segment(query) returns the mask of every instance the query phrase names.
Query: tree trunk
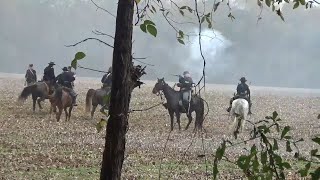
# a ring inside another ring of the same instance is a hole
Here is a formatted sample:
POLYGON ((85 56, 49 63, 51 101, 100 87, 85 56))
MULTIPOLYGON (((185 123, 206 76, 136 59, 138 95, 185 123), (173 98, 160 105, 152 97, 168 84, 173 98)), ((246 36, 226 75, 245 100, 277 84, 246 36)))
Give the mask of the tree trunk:
POLYGON ((116 27, 114 45, 112 70, 113 74, 112 79, 112 89, 111 91, 109 117, 106 130, 105 147, 103 154, 102 164, 100 178, 102 180, 120 180, 122 167, 124 159, 126 137, 125 137, 128 125, 128 115, 130 96, 133 89, 133 84, 131 75, 132 61, 131 55, 132 53, 132 40, 134 4, 134 0, 119 0, 118 5, 116 23, 116 27))

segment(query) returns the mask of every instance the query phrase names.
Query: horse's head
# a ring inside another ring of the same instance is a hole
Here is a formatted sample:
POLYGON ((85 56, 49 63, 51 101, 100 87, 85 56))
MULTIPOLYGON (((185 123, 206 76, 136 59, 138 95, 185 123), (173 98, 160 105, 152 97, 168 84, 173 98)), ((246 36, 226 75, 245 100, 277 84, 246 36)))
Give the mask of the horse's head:
POLYGON ((164 78, 159 79, 159 77, 157 81, 157 82, 154 87, 152 91, 154 93, 152 94, 157 94, 164 89, 164 85, 166 84, 164 80, 164 78))

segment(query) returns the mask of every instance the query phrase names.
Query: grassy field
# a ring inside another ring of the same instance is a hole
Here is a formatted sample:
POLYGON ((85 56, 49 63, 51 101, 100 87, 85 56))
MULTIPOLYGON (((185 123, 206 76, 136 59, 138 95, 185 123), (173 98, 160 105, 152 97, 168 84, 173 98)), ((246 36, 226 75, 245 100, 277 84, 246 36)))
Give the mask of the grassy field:
MULTIPOLYGON (((45 101, 43 110, 32 113, 32 103, 30 97, 23 106, 16 106, 16 100, 23 87, 23 79, 16 77, 12 79, 0 76, 0 179, 98 179, 102 156, 105 132, 98 133, 94 125, 103 115, 97 111, 94 120, 89 119, 89 114, 84 112, 86 91, 90 88, 100 88, 99 80, 78 79, 75 85, 78 96, 78 106, 74 109, 70 122, 65 122, 63 117, 61 122, 57 122, 49 117, 49 102, 45 101)), ((194 126, 194 121, 187 131, 178 131, 177 125, 168 138, 170 127, 169 115, 164 107, 160 106, 145 112, 135 112, 130 114, 129 129, 127 136, 126 156, 123 171, 123 179, 158 179, 160 162, 161 162, 161 179, 206 179, 206 169, 211 176, 213 155, 222 138, 231 137, 227 130, 230 122, 225 111, 232 91, 236 87, 211 85, 206 91, 205 97, 210 106, 210 112, 204 123, 207 135, 202 141, 202 137, 193 137, 192 130, 194 126), (207 167, 203 158, 197 156, 206 153, 207 167), (167 139, 169 139, 165 150, 164 149, 167 139)), ((320 99, 315 97, 320 93, 305 90, 275 89, 253 88, 253 115, 250 120, 254 122, 262 119, 276 110, 283 120, 283 125, 292 125, 292 136, 307 139, 320 132, 319 120, 315 118, 319 112, 320 99)), ((149 82, 140 89, 135 89, 130 108, 135 109, 143 109, 160 102, 160 98, 151 93, 153 83, 149 82)), ((241 178, 242 173, 231 164, 222 162, 220 179, 234 179, 241 178)), ((244 146, 240 146, 226 152, 229 157, 236 157, 244 151, 244 146)), ((299 144, 301 151, 305 154, 315 147, 307 141, 299 144)), ((248 123, 245 132, 239 139, 245 139, 252 127, 248 123)), ((181 121, 183 129, 187 122, 187 118, 184 114, 181 121)), ((294 169, 299 168, 302 164, 295 164, 294 169)), ((294 179, 295 175, 291 173, 290 177, 294 179)), ((289 154, 284 155, 289 158, 289 154)))

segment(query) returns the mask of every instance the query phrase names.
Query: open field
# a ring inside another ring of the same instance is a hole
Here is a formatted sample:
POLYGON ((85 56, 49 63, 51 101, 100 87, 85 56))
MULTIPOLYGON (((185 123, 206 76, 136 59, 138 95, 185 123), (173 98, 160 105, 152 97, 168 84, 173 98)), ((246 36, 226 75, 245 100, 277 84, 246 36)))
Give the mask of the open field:
MULTIPOLYGON (((30 97, 23 106, 16 106, 16 100, 23 87, 23 80, 19 75, 9 79, 6 75, 0 75, 0 179, 98 179, 104 144, 105 132, 97 133, 95 124, 103 116, 97 109, 94 120, 90 120, 89 115, 84 112, 86 91, 90 88, 100 88, 99 79, 78 78, 75 84, 78 94, 78 106, 73 111, 70 122, 65 122, 63 117, 59 123, 49 117, 49 102, 45 101, 44 108, 40 113, 37 107, 36 113, 32 113, 32 103, 30 97)), ((203 154, 202 139, 197 137, 192 139, 193 134, 194 120, 188 131, 179 132, 176 125, 169 139, 165 153, 162 152, 167 139, 170 127, 169 116, 164 107, 159 106, 146 112, 135 112, 130 114, 129 129, 127 136, 126 157, 123 172, 123 179, 158 179, 159 164, 162 159, 161 179, 205 179, 206 168, 204 159, 197 156, 203 154), (185 156, 186 148, 193 142, 185 156)), ((255 121, 262 119, 276 110, 283 120, 283 125, 291 125, 293 137, 301 137, 307 140, 299 144, 302 153, 307 154, 311 149, 316 147, 311 145, 307 139, 320 132, 320 124, 317 118, 320 105, 320 90, 267 88, 253 87, 253 115, 250 120, 255 121)), ((235 86, 209 85, 206 91, 205 97, 210 106, 210 111, 204 123, 207 135, 204 139, 205 152, 210 163, 213 159, 212 154, 220 143, 222 138, 229 136, 227 132, 230 122, 225 110, 235 86)), ((143 109, 160 102, 160 98, 151 93, 153 82, 147 81, 147 85, 143 85, 141 89, 135 89, 131 102, 131 109, 143 109)), ((230 179, 239 178, 242 174, 231 164, 223 163, 221 167, 222 173, 220 179, 230 179)), ((235 157, 245 150, 243 145, 226 152, 228 156, 235 157)), ((251 126, 247 123, 246 130, 242 138, 246 138, 251 126)), ((184 128, 187 122, 186 116, 182 115, 182 128, 184 128)), ((208 168, 209 175, 211 173, 212 167, 209 163, 208 168)), ((294 169, 302 165, 295 163, 294 169)), ((290 175, 294 179, 298 177, 290 175)))

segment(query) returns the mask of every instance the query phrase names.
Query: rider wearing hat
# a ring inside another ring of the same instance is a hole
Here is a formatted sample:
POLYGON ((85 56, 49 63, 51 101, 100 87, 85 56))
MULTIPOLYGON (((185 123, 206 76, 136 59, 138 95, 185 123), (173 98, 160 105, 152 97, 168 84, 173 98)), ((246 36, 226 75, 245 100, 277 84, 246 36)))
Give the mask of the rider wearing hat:
POLYGON ((77 95, 73 89, 72 83, 75 79, 72 73, 73 72, 68 71, 68 69, 69 68, 65 67, 61 70, 63 70, 63 72, 57 76, 56 81, 58 81, 58 85, 59 84, 62 86, 66 87, 69 91, 69 92, 73 99, 73 105, 77 107, 76 100, 77 95))
POLYGON ((243 98, 247 100, 249 104, 249 114, 251 114, 251 100, 250 89, 248 85, 246 84, 246 80, 247 81, 245 77, 241 77, 240 80, 240 82, 242 83, 238 84, 237 89, 237 93, 234 97, 230 99, 230 103, 228 108, 227 111, 228 112, 230 112, 233 100, 240 98, 243 98))
POLYGON ((29 67, 27 71, 26 72, 25 77, 27 85, 28 86, 34 84, 36 81, 37 83, 37 77, 36 72, 33 68, 33 64, 29 64, 29 67))
POLYGON ((44 70, 43 80, 46 81, 50 81, 48 82, 54 83, 56 78, 55 75, 53 66, 56 64, 54 62, 50 62, 49 64, 44 70))
POLYGON ((193 81, 189 72, 188 71, 184 71, 182 76, 179 75, 179 84, 178 82, 177 86, 180 87, 181 97, 181 101, 180 99, 179 104, 183 107, 188 106, 191 98, 191 94, 193 83, 193 81))
POLYGON ((102 77, 101 81, 103 85, 102 88, 109 87, 111 87, 112 83, 112 67, 109 67, 108 72, 102 77))

